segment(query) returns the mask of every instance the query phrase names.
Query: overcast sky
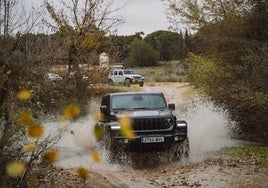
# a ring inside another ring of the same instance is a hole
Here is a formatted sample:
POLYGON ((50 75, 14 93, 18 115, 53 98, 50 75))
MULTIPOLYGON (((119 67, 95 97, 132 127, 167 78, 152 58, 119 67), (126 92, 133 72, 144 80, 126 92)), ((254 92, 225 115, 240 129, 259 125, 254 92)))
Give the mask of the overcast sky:
MULTIPOLYGON (((146 35, 158 30, 168 30, 169 24, 164 13, 165 7, 164 3, 160 0, 114 0, 114 6, 118 8, 126 4, 126 6, 121 9, 116 13, 121 16, 125 22, 118 27, 117 34, 120 35, 132 35, 138 32, 144 32, 146 35)), ((35 6, 38 6, 44 0, 24 0, 26 7, 30 7, 30 3, 35 6)))
POLYGON ((155 31, 160 30, 167 30, 170 25, 168 22, 164 13, 165 8, 164 3, 160 0, 115 0, 116 5, 120 1, 121 5, 126 2, 128 2, 127 3, 126 7, 125 7, 118 12, 124 18, 125 22, 125 23, 121 25, 118 29, 118 35, 129 35, 134 34, 141 31, 145 33, 145 34, 149 34, 155 31))

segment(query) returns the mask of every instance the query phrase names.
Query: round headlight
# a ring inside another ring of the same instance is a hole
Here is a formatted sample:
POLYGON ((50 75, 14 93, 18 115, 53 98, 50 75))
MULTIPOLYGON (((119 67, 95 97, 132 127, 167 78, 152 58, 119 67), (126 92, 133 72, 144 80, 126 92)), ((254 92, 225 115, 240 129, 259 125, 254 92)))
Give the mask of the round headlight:
POLYGON ((171 118, 165 118, 164 121, 165 126, 167 127, 171 127, 174 123, 173 119, 171 118))

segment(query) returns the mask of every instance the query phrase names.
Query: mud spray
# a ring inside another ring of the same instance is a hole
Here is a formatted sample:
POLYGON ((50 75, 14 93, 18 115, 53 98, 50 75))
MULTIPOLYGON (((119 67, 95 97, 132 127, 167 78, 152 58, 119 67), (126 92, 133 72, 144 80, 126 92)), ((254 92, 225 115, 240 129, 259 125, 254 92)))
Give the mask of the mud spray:
POLYGON ((92 101, 89 105, 88 113, 89 115, 83 118, 77 120, 73 122, 66 121, 60 122, 53 122, 45 123, 46 133, 47 135, 51 135, 51 137, 55 136, 60 135, 60 140, 56 143, 55 147, 59 153, 59 159, 55 165, 66 168, 73 168, 81 166, 85 168, 92 168, 95 164, 93 161, 91 156, 93 152, 97 152, 96 141, 93 131, 94 126, 96 121, 95 116, 99 109, 98 110, 99 105, 99 101, 92 101))
MULTIPOLYGON (((190 144, 190 153, 189 162, 195 162, 200 161, 208 157, 211 152, 217 151, 226 146, 234 145, 236 143, 230 137, 228 128, 231 122, 229 121, 227 113, 223 110, 214 106, 212 102, 204 101, 197 101, 188 103, 182 108, 177 109, 183 109, 183 111, 175 110, 175 115, 180 119, 185 119, 188 123, 188 129, 190 144)), ((45 123, 46 130, 47 134, 54 135, 61 135, 61 139, 55 146, 59 151, 59 160, 56 165, 66 168, 73 168, 81 166, 92 169, 98 169, 102 170, 107 169, 112 170, 118 170, 119 166, 108 164, 105 161, 100 163, 94 163, 91 156, 92 152, 97 151, 96 142, 93 132, 95 121, 95 115, 98 111, 98 102, 91 102, 89 110, 89 115, 82 119, 72 122, 55 122, 45 123)))
POLYGON ((212 102, 208 101, 195 101, 187 104, 185 112, 177 112, 182 115, 178 117, 184 119, 188 122, 188 133, 190 144, 190 159, 189 157, 190 162, 195 162, 200 161, 210 156, 213 152, 218 151, 224 147, 228 146, 232 146, 236 144, 236 141, 231 139, 230 134, 231 136, 230 129, 231 127, 235 126, 235 123, 231 121, 228 117, 228 113, 221 108, 217 108, 212 102))

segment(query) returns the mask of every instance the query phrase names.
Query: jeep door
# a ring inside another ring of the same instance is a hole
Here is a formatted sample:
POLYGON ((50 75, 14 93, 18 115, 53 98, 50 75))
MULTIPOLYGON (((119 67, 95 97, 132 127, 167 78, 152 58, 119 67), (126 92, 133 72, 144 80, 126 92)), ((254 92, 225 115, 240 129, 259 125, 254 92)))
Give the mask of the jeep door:
POLYGON ((115 79, 117 83, 124 83, 125 78, 124 77, 123 71, 122 70, 118 70, 116 71, 117 73, 115 77, 115 79))

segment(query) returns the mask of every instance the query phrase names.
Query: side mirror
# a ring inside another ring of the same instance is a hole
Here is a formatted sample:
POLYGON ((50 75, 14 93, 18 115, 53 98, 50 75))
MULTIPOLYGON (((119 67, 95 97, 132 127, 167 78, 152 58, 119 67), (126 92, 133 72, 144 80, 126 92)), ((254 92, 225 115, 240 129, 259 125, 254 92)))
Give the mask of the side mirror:
POLYGON ((168 108, 173 111, 175 110, 175 104, 174 103, 170 103, 169 105, 168 103, 168 108))

